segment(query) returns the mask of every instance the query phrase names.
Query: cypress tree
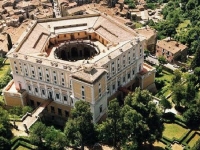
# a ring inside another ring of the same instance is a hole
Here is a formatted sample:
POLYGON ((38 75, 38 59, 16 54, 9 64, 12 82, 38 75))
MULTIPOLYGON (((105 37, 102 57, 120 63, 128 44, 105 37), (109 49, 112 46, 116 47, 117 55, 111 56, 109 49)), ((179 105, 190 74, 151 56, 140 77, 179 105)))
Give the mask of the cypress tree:
POLYGON ((12 47, 12 41, 10 36, 7 32, 7 37, 8 45, 7 43, 8 48, 8 52, 12 47))

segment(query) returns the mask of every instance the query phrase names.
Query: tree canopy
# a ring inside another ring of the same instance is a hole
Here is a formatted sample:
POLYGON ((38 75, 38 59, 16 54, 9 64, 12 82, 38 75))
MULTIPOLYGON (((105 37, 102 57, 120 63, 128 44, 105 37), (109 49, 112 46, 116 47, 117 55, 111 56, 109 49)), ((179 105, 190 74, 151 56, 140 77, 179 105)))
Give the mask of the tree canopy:
POLYGON ((71 116, 69 120, 66 123, 64 131, 68 142, 68 144, 72 144, 74 146, 81 146, 81 149, 84 149, 84 145, 94 143, 96 138, 95 134, 94 125, 92 122, 92 114, 90 110, 90 106, 87 102, 80 100, 75 103, 75 107, 71 112, 71 116))

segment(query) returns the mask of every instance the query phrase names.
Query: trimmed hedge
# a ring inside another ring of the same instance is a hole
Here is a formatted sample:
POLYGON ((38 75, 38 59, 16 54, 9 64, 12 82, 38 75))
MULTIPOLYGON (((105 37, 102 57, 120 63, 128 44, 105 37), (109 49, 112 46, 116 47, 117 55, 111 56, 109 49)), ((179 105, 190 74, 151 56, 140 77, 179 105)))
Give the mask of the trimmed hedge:
POLYGON ((30 142, 28 138, 26 137, 14 137, 11 141, 12 148, 10 149, 13 150, 18 149, 16 148, 20 146, 20 145, 32 150, 38 149, 38 147, 34 145, 30 144, 30 142))

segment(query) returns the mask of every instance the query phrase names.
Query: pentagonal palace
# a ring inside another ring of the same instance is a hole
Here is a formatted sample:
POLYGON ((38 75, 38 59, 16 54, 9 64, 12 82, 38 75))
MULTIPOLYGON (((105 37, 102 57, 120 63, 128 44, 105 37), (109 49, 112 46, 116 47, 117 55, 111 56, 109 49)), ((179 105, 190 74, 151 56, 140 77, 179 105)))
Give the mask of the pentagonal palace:
POLYGON ((155 69, 144 63, 144 59, 143 52, 145 39, 133 30, 114 20, 105 14, 96 14, 94 15, 87 15, 62 18, 32 21, 17 43, 13 47, 7 55, 10 61, 13 76, 13 80, 7 85, 3 91, 6 104, 10 106, 21 105, 19 106, 30 105, 35 107, 44 106, 47 117, 51 117, 52 120, 59 121, 63 118, 68 118, 71 109, 78 100, 86 101, 90 104, 94 122, 99 121, 106 112, 107 106, 109 100, 115 98, 122 100, 125 94, 139 85, 142 89, 149 88, 154 84, 155 69))

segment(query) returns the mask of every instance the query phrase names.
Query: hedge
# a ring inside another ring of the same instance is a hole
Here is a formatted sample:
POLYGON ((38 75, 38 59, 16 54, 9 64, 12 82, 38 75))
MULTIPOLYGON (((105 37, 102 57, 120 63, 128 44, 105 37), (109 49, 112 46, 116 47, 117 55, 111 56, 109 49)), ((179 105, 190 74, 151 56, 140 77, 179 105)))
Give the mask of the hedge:
POLYGON ((11 150, 14 150, 21 145, 29 149, 34 149, 32 150, 37 149, 38 149, 38 147, 34 145, 30 144, 30 142, 28 138, 26 137, 21 137, 23 136, 19 137, 15 137, 11 140, 11 144, 12 146, 11 150))

